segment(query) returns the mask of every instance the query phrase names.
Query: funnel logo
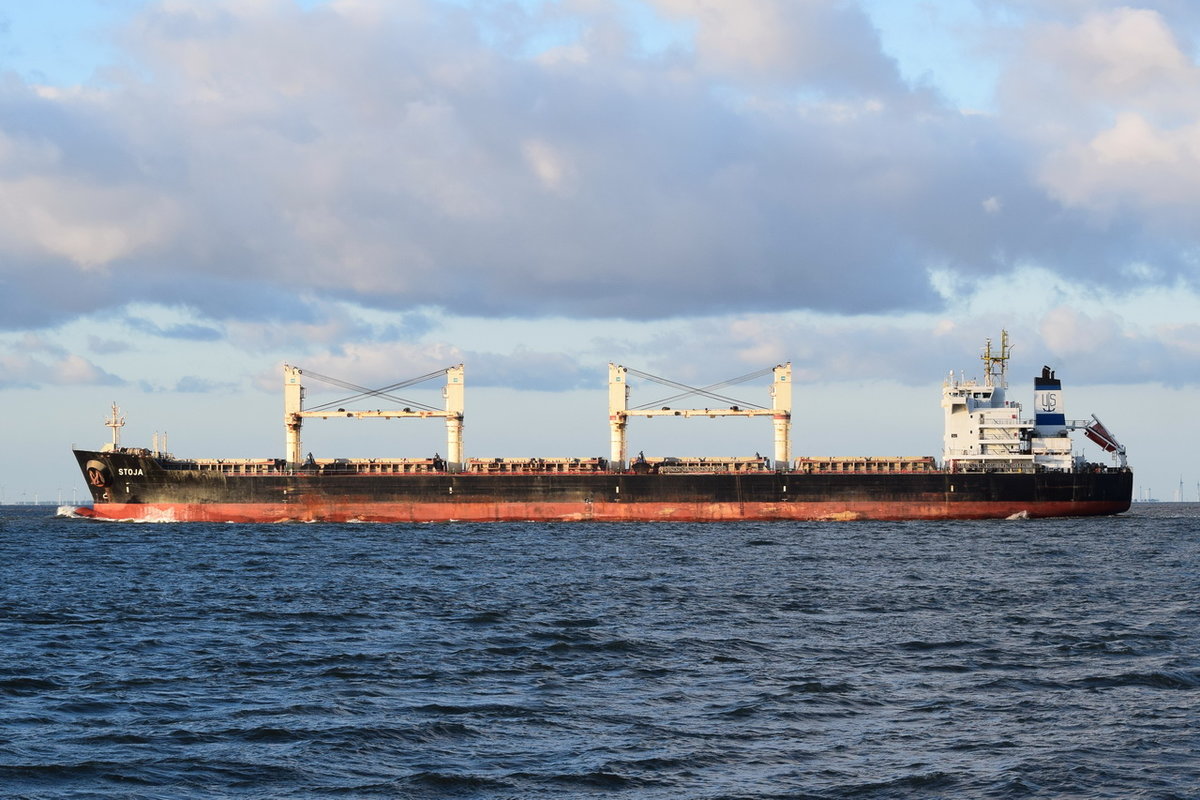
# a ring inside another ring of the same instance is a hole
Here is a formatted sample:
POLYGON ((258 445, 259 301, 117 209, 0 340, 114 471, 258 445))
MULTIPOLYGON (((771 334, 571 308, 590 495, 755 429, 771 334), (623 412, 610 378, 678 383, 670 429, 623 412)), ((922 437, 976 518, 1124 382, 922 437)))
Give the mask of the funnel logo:
POLYGON ((1057 410, 1058 402, 1058 396, 1056 392, 1044 391, 1046 392, 1038 392, 1035 401, 1037 411, 1045 413, 1052 413, 1057 410))

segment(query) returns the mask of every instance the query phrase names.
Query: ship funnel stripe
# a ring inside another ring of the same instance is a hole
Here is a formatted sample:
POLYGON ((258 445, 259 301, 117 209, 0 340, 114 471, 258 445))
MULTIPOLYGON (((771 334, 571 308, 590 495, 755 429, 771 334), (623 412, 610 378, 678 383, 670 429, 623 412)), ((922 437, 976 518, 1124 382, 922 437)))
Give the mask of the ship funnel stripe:
POLYGON ((1063 426, 1066 422, 1065 414, 1059 413, 1037 413, 1035 420, 1037 426, 1063 426))

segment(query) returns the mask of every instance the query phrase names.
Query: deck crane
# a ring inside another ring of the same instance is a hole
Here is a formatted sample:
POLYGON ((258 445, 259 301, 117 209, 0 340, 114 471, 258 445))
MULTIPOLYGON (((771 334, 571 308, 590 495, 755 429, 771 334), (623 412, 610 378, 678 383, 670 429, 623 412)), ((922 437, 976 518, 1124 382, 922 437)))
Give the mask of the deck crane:
POLYGON ((447 430, 447 470, 460 472, 463 461, 463 427, 465 396, 463 363, 380 389, 368 389, 310 372, 308 376, 350 389, 358 390, 359 394, 353 397, 327 403, 310 410, 303 410, 305 391, 300 378, 306 371, 284 363, 284 416, 286 443, 286 460, 289 467, 298 467, 302 461, 301 429, 304 418, 414 418, 419 419, 444 418, 447 430), (443 393, 445 408, 441 409, 389 395, 391 391, 436 377, 443 374, 447 377, 443 393), (380 410, 352 411, 335 405, 368 396, 405 404, 401 410, 380 410))
POLYGON ((663 379, 614 363, 609 363, 609 411, 611 454, 611 468, 620 472, 627 464, 627 447, 626 430, 629 417, 635 416, 648 417, 663 416, 686 417, 739 417, 772 416, 774 428, 774 469, 787 470, 790 463, 790 424, 792 409, 792 377, 791 362, 769 369, 707 387, 699 388, 663 379), (668 400, 691 395, 702 395, 728 405, 722 408, 705 408, 679 409, 661 405, 662 401, 650 404, 659 408, 629 408, 628 376, 631 370, 634 374, 684 391, 668 400), (774 375, 770 391, 772 407, 743 408, 743 404, 711 391, 717 388, 767 374, 774 375))

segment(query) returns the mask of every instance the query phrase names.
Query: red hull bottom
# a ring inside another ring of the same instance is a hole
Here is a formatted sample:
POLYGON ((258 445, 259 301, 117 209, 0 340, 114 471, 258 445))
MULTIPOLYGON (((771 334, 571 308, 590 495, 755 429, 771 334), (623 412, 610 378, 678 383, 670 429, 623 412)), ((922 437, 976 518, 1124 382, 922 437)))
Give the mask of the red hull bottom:
POLYGON ((263 503, 158 503, 136 504, 98 503, 92 508, 78 508, 76 514, 93 518, 161 522, 225 522, 254 523, 297 522, 440 522, 463 521, 503 522, 511 521, 679 521, 683 522, 791 520, 810 521, 982 519, 1001 519, 1015 516, 1044 517, 1098 516, 1122 513, 1130 507, 1126 501, 1056 501, 1034 502, 1007 501, 911 502, 860 502, 821 502, 755 503, 556 503, 389 503, 385 502, 281 504, 263 503))

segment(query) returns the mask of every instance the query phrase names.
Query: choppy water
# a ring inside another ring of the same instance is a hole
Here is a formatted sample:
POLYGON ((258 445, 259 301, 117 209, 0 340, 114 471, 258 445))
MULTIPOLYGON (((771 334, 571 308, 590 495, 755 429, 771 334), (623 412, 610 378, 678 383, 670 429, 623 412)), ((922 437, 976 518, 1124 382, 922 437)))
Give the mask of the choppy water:
POLYGON ((0 796, 25 798, 373 798, 1195 798, 1200 790, 1200 506, 1161 503, 1112 519, 939 523, 287 525, 128 524, 54 518, 48 509, 0 507, 0 796))

